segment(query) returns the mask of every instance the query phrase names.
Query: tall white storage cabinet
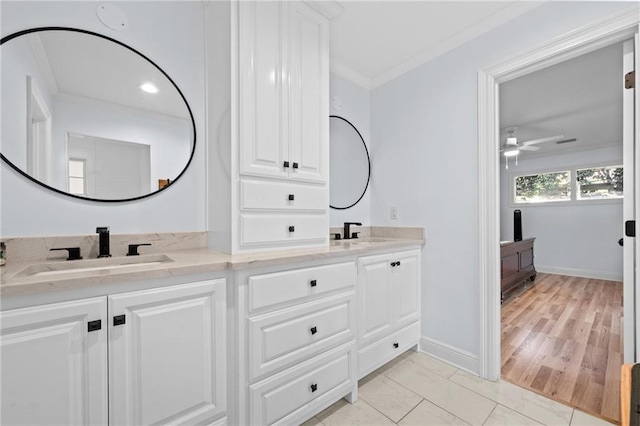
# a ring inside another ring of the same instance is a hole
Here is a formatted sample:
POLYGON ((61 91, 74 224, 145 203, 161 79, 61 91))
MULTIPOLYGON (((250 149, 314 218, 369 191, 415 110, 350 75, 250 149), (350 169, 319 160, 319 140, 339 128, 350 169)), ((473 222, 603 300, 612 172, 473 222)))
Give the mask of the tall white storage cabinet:
POLYGON ((108 412, 107 405, 107 332, 106 328, 107 308, 104 297, 0 312, 1 328, 0 340, 1 350, 0 381, 2 400, 0 423, 6 425, 26 425, 45 424, 68 425, 106 425, 108 412))
POLYGON ((329 156, 328 144, 329 118, 329 20, 337 11, 324 9, 329 2, 292 1, 240 1, 224 5, 209 3, 207 14, 208 42, 207 63, 208 67, 209 143, 213 146, 209 153, 210 175, 210 247, 233 253, 297 247, 328 245, 328 220, 329 198, 328 186, 329 156), (228 181, 231 187, 230 193, 218 181, 228 181), (231 229, 230 236, 224 229, 231 229))

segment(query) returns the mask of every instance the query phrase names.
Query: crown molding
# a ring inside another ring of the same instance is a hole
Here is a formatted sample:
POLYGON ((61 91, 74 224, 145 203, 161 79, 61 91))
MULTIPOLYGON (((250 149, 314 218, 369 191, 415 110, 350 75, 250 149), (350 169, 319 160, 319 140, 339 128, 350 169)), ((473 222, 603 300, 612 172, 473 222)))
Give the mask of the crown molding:
POLYGON ((367 90, 371 90, 372 88, 370 79, 361 74, 349 67, 335 60, 331 59, 330 62, 330 71, 335 74, 350 81, 367 90))
POLYGON ((344 7, 338 1, 332 0, 303 0, 303 1, 330 20, 343 13, 344 7))

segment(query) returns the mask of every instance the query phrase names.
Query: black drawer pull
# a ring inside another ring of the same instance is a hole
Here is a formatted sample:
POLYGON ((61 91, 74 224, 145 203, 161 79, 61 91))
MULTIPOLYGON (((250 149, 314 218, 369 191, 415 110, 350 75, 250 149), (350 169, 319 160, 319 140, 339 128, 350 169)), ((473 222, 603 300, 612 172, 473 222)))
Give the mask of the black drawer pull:
POLYGON ((297 162, 293 162, 293 169, 298 169, 299 166, 297 162))
POLYGON ((317 283, 317 280, 311 280, 310 282, 310 286, 312 287, 316 287, 317 283))
POLYGON ((283 166, 284 168, 288 168, 290 164, 289 161, 284 161, 283 166))
POLYGON ((101 329, 101 320, 95 320, 93 321, 89 321, 88 324, 88 332, 96 331, 101 329))
POLYGON ((312 335, 316 334, 317 332, 317 326, 316 328, 315 326, 311 328, 310 331, 312 335))
POLYGON ((397 266, 397 262, 392 262, 391 261, 390 266, 393 267, 397 266))
POLYGON ((317 384, 312 384, 311 387, 311 391, 314 392, 317 390, 317 384))
POLYGON ((399 347, 399 343, 393 343, 393 347, 397 349, 399 347))
POLYGON ((294 194, 289 194, 288 196, 288 200, 290 201, 294 201, 294 194))
POLYGON ((122 325, 125 324, 125 316, 124 314, 122 315, 118 315, 113 317, 113 325, 116 326, 122 325))
POLYGON ((401 264, 400 260, 399 262, 398 260, 396 263, 396 266, 400 266, 401 264))
POLYGON ((289 226, 288 228, 289 232, 293 232, 295 231, 295 227, 293 226, 289 226))

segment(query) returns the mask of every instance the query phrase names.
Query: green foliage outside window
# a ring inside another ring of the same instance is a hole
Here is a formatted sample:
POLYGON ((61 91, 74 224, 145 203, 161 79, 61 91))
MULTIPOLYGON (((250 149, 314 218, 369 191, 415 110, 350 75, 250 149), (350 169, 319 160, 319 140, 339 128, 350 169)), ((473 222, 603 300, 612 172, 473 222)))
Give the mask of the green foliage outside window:
POLYGON ((620 166, 614 166, 612 167, 604 167, 584 169, 580 169, 576 171, 576 178, 578 186, 577 199, 600 199, 623 198, 623 168, 620 166))
POLYGON ((515 182, 515 203, 530 203, 571 200, 571 192, 570 171, 561 171, 563 172, 543 173, 534 175, 520 176, 516 177, 515 182))

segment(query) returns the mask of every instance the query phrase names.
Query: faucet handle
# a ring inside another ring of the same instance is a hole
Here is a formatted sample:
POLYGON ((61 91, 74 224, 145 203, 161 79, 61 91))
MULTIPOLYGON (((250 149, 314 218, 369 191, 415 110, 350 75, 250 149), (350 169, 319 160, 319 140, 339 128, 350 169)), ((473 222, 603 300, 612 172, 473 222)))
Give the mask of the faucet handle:
POLYGON ((50 251, 67 250, 68 252, 68 256, 67 260, 78 260, 82 259, 80 247, 70 247, 66 248, 51 248, 50 251))
POLYGON ((128 247, 128 251, 127 256, 135 256, 139 255, 138 251, 138 247, 141 246, 150 246, 153 244, 147 243, 141 243, 139 244, 129 244, 128 247))

